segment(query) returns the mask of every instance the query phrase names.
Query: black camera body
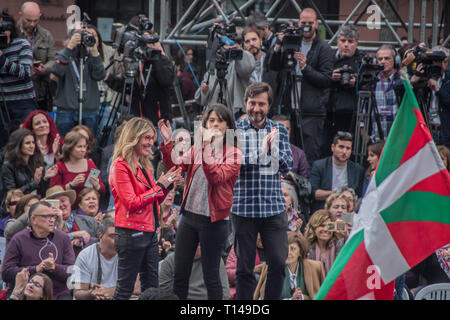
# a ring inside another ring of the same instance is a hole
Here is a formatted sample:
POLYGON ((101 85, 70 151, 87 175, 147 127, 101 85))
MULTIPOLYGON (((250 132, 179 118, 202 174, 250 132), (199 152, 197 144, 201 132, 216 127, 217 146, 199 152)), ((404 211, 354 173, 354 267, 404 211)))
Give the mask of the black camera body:
POLYGON ((347 65, 345 65, 338 69, 338 71, 341 75, 341 80, 340 82, 342 86, 349 86, 350 78, 354 75, 354 71, 351 66, 347 65))
POLYGON ((96 40, 94 36, 86 30, 84 29, 81 30, 77 32, 81 35, 81 44, 85 46, 86 47, 92 47, 96 45, 96 40))
POLYGON ((429 79, 434 78, 438 78, 442 75, 442 70, 440 66, 434 65, 433 62, 441 62, 446 59, 445 53, 441 51, 433 51, 429 49, 418 46, 413 53, 416 58, 415 59, 416 66, 421 63, 423 64, 424 74, 419 76, 429 79))
POLYGON ((294 57, 295 52, 299 51, 301 44, 304 32, 308 32, 312 30, 312 27, 309 25, 303 25, 299 26, 291 22, 288 24, 281 24, 281 31, 284 35, 283 39, 280 44, 282 52, 284 52, 283 63, 283 68, 292 70, 297 64, 294 57))
POLYGON ((359 90, 364 91, 373 91, 378 80, 378 73, 384 70, 384 66, 377 63, 375 58, 374 58, 368 54, 362 57, 362 61, 361 68, 358 74, 358 86, 359 90))
POLYGON ((123 55, 123 60, 125 68, 125 75, 128 77, 137 77, 139 62, 150 62, 152 63, 158 61, 161 56, 161 51, 147 47, 147 44, 150 44, 159 42, 159 37, 153 34, 149 35, 143 33, 146 31, 150 31, 153 26, 149 19, 143 15, 139 15, 139 25, 137 26, 130 24, 126 25, 118 24, 113 24, 112 38, 113 40, 113 48, 117 49, 118 53, 123 55))

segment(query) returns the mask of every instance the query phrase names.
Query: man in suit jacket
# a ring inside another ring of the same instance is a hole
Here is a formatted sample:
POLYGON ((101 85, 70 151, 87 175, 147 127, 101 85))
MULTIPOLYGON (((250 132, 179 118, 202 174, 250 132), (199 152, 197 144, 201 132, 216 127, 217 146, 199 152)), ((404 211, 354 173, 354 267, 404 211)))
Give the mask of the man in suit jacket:
POLYGON ((313 208, 313 212, 323 208, 325 201, 329 195, 340 188, 345 186, 354 189, 359 198, 361 198, 364 175, 364 168, 361 166, 349 160, 351 153, 353 138, 351 134, 347 132, 343 132, 339 131, 334 138, 331 146, 332 156, 315 161, 312 166, 310 178, 312 189, 312 194, 314 198, 313 208))

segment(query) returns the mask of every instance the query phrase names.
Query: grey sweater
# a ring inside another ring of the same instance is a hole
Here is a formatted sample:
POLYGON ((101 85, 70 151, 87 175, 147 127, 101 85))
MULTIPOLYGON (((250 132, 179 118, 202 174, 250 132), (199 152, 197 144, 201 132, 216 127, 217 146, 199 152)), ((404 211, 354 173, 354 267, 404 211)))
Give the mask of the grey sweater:
MULTIPOLYGON (((52 71, 58 78, 58 84, 54 104, 58 107, 58 111, 79 111, 78 97, 79 93, 77 89, 79 86, 79 81, 77 75, 77 70, 79 74, 79 66, 75 62, 76 72, 73 64, 75 51, 66 48, 56 53, 55 62, 52 71)), ((84 70, 83 74, 85 87, 83 109, 84 111, 95 112, 99 106, 99 98, 98 81, 102 80, 106 77, 106 72, 102 60, 100 56, 93 57, 89 53, 84 62, 84 70)))

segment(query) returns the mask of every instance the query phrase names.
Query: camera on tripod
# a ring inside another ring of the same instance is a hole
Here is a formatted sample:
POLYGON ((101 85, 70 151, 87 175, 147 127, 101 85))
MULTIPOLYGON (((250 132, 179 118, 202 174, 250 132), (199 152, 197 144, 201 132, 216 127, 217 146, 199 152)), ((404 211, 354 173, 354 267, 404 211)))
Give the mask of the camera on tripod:
POLYGON ((11 31, 14 29, 14 25, 13 24, 10 20, 5 20, 8 19, 8 15, 6 13, 2 12, 2 14, 0 16, 2 18, 2 22, 0 22, 0 49, 5 49, 7 46, 8 42, 8 38, 6 34, 5 35, 5 31, 11 31))
POLYGON ((418 76, 428 78, 426 79, 436 78, 436 79, 440 77, 442 72, 441 67, 432 63, 437 62, 441 62, 446 59, 445 53, 441 51, 433 51, 429 49, 417 46, 413 53, 415 57, 415 61, 416 66, 421 63, 423 64, 423 70, 424 70, 423 74, 419 74, 418 76))
POLYGON ((153 34, 144 34, 152 29, 153 25, 145 15, 139 15, 138 26, 132 25, 134 24, 123 25, 119 23, 113 24, 112 38, 113 40, 113 48, 117 49, 119 54, 123 54, 123 60, 125 68, 125 75, 128 77, 136 77, 138 72, 139 62, 150 62, 152 63, 158 61, 161 55, 161 51, 148 47, 147 44, 155 43, 159 42, 159 37, 153 34))
POLYGON ((243 50, 236 48, 225 49, 224 46, 227 45, 232 46, 236 43, 242 43, 242 37, 237 34, 235 24, 231 23, 216 23, 212 28, 209 35, 208 40, 207 60, 211 62, 215 62, 216 69, 221 70, 226 70, 229 64, 233 60, 241 60, 243 56, 243 50))
POLYGON ((358 84, 359 90, 366 91, 373 91, 378 80, 377 74, 384 69, 384 66, 377 63, 375 58, 368 54, 362 57, 362 62, 358 76, 358 84))
POLYGON ((287 54, 283 60, 283 66, 289 68, 294 68, 296 64, 294 57, 295 52, 299 50, 302 40, 304 32, 310 32, 313 28, 309 25, 303 25, 299 26, 291 22, 288 24, 282 24, 280 30, 284 35, 283 39, 280 43, 278 38, 277 41, 281 46, 281 50, 287 54))

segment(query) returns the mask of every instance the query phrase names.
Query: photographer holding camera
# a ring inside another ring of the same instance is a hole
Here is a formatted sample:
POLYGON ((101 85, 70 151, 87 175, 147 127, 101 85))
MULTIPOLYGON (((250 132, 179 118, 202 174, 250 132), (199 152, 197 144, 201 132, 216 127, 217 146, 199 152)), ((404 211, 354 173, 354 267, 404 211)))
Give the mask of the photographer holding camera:
MULTIPOLYGON (((299 106, 295 106, 293 102, 289 103, 284 102, 284 111, 282 108, 280 113, 291 114, 291 109, 300 108, 302 117, 301 128, 303 135, 303 148, 310 163, 320 158, 320 152, 323 141, 323 133, 326 114, 326 106, 328 102, 329 94, 329 88, 331 84, 331 76, 333 68, 333 51, 326 41, 320 39, 317 32, 318 25, 317 14, 312 8, 305 8, 301 13, 298 22, 298 26, 303 30, 300 43, 298 43, 298 48, 293 55, 295 67, 297 91, 300 93, 300 101, 299 106)), ((277 38, 282 42, 275 45, 274 50, 270 63, 270 69, 277 71, 282 71, 285 64, 286 56, 290 53, 286 50, 283 50, 283 43, 284 33, 280 33, 277 38)), ((299 129, 296 124, 294 128, 294 136, 299 129)))
POLYGON ((410 80, 413 85, 418 100, 425 104, 425 119, 428 119, 427 123, 430 129, 431 133, 437 144, 443 144, 450 147, 450 69, 448 68, 449 52, 447 48, 441 46, 437 46, 430 50, 418 47, 414 53, 419 63, 410 80))
POLYGON ((95 37, 85 29, 85 26, 78 29, 72 29, 69 33, 70 39, 65 48, 57 53, 55 59, 55 63, 52 69, 52 73, 58 77, 58 84, 54 102, 57 108, 56 122, 62 136, 63 136, 78 124, 79 114, 79 94, 80 86, 82 86, 83 96, 82 123, 95 131, 97 124, 97 110, 99 107, 99 95, 98 82, 104 79, 106 74, 104 66, 97 47, 95 37), (80 83, 80 60, 83 59, 83 83, 80 83))
MULTIPOLYGON (((31 77, 32 73, 31 71, 33 60, 33 55, 31 46, 28 40, 19 38, 19 34, 14 19, 8 13, 4 12, 0 14, 0 112, 2 112, 1 120, 4 121, 1 128, 6 129, 9 121, 16 119, 22 122, 28 114, 36 109, 35 93, 31 77)), ((7 132, 1 132, 0 137, 0 147, 6 144, 7 136, 7 132)))
POLYGON ((340 29, 338 38, 332 77, 332 83, 328 108, 327 121, 329 145, 338 131, 350 132, 354 132, 355 120, 357 109, 358 98, 355 86, 356 82, 355 75, 359 68, 362 60, 361 54, 357 48, 358 44, 358 31, 356 27, 351 25, 346 25, 340 29))
POLYGON ((207 66, 208 70, 205 74, 200 88, 198 88, 195 94, 195 100, 202 106, 206 106, 218 102, 224 104, 231 109, 236 120, 245 113, 244 93, 247 87, 250 83, 251 76, 255 68, 255 58, 251 52, 242 49, 239 43, 240 39, 233 24, 222 25, 216 23, 211 32, 208 42, 211 49, 208 58, 208 50, 207 53, 207 66), (226 87, 221 88, 223 83, 226 83, 226 87))

